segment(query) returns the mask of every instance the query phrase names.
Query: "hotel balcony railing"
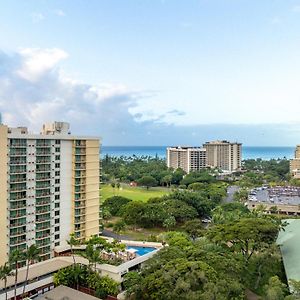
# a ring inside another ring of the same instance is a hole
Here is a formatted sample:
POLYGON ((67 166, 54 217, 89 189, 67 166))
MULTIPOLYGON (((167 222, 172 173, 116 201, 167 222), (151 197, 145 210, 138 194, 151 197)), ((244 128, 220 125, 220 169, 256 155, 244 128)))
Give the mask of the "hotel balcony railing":
POLYGON ((36 150, 36 155, 39 156, 47 156, 51 155, 51 150, 46 148, 47 149, 45 149, 40 148, 36 150))
POLYGON ((38 190, 37 192, 36 190, 36 198, 38 198, 47 197, 51 195, 50 190, 46 190, 45 192, 42 192, 38 190))
POLYGON ((76 186, 75 189, 75 193, 82 193, 86 192, 86 189, 83 187, 76 186))
POLYGON ((24 168, 18 168, 14 166, 13 165, 10 169, 10 174, 19 174, 26 173, 26 167, 24 168))
POLYGON ((86 172, 75 172, 75 178, 85 178, 86 176, 86 172))
POLYGON ((12 210, 16 210, 19 209, 26 208, 26 201, 24 202, 22 201, 21 203, 17 202, 14 202, 10 204, 10 208, 8 209, 12 210))
POLYGON ((44 222, 46 223, 41 223, 36 226, 36 232, 38 231, 42 231, 46 229, 48 229, 52 226, 51 225, 49 221, 44 222))
POLYGON ((49 140, 45 141, 41 141, 41 139, 39 142, 39 139, 36 143, 36 147, 38 148, 39 147, 51 147, 51 141, 49 140))
POLYGON ((51 164, 51 159, 36 159, 36 164, 51 164))
POLYGON ((75 185, 85 185, 86 184, 86 180, 80 179, 75 179, 75 185))
POLYGON ((38 173, 40 174, 36 174, 36 181, 43 181, 51 179, 51 173, 49 172, 45 174, 38 173))
POLYGON ((86 142, 83 140, 79 140, 81 141, 78 140, 76 141, 75 142, 75 147, 77 148, 86 147, 86 142))
POLYGON ((52 252, 51 251, 50 247, 46 247, 48 248, 42 248, 40 252, 40 256, 43 256, 48 255, 52 252))
POLYGON ((44 239, 49 238, 51 234, 50 233, 49 231, 48 233, 40 234, 36 234, 36 240, 40 240, 44 239))
POLYGON ((81 216, 85 215, 85 209, 75 209, 75 211, 74 215, 77 216, 81 216))
POLYGON ((49 208, 40 209, 36 209, 36 215, 40 215, 45 214, 50 212, 50 206, 47 207, 49 208))
POLYGON ((9 153, 9 156, 12 157, 22 156, 26 156, 27 154, 26 150, 24 151, 25 150, 21 151, 15 151, 18 149, 11 149, 9 153))
POLYGON ((10 176, 9 181, 9 183, 21 183, 26 182, 26 175, 24 176, 10 176))
POLYGON ((76 149, 75 150, 75 155, 86 155, 86 153, 85 149, 81 149, 83 148, 79 149, 78 148, 76 149))
POLYGON ((10 235, 11 237, 16 236, 22 235, 26 234, 26 228, 24 229, 11 229, 10 231, 10 235))
POLYGON ((85 223, 86 221, 86 219, 82 217, 77 217, 74 219, 74 223, 76 224, 81 223, 85 223))
POLYGON ((50 182, 46 183, 48 182, 42 182, 41 184, 41 182, 38 184, 36 184, 36 190, 43 189, 49 189, 51 186, 50 182))
POLYGON ((26 165, 26 159, 24 160, 13 160, 11 159, 9 163, 10 163, 11 166, 22 165, 26 165))
POLYGON ((38 165, 36 169, 36 173, 43 173, 51 171, 51 169, 50 165, 38 165))
POLYGON ((25 217, 22 219, 14 220, 10 221, 10 228, 18 227, 26 225, 26 217, 25 217))
POLYGON ((46 221, 49 221, 50 219, 50 214, 46 214, 48 215, 36 216, 36 223, 42 223, 46 221))
POLYGON ((16 211, 11 211, 10 214, 10 219, 16 219, 21 218, 25 216, 26 216, 26 209, 22 209, 24 210, 16 211))
POLYGON ((10 192, 19 192, 26 191, 27 187, 26 189, 26 184, 12 184, 14 185, 10 185, 10 192))
POLYGON ((75 163, 86 163, 86 161, 85 157, 80 156, 76 156, 75 159, 75 163))
POLYGON ((85 170, 86 168, 86 164, 82 163, 75 163, 75 170, 85 170))
POLYGON ((26 249, 26 244, 23 244, 19 245, 10 247, 10 252, 13 252, 14 250, 18 250, 22 251, 26 249))
POLYGON ((40 199, 36 199, 36 207, 48 205, 52 204, 51 203, 51 202, 50 198, 46 199, 47 198, 44 198, 40 199))
POLYGON ((25 141, 23 142, 12 142, 10 145, 11 148, 26 148, 27 146, 27 142, 25 141))
POLYGON ((81 201, 79 202, 75 202, 75 208, 85 208, 86 204, 85 201, 81 201))
POLYGON ((36 246, 40 248, 42 247, 49 246, 50 242, 50 239, 45 239, 47 240, 37 240, 36 242, 36 246))
POLYGON ((21 244, 26 243, 26 234, 25 237, 21 238, 16 238, 10 239, 10 244, 11 246, 21 244))

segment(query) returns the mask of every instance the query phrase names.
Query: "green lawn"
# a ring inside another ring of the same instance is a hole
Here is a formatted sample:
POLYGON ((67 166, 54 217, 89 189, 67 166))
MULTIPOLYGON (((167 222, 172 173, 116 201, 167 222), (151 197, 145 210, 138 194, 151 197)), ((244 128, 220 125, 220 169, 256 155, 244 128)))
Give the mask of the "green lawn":
POLYGON ((155 187, 151 188, 148 190, 146 188, 138 187, 131 187, 127 185, 123 184, 122 184, 120 189, 115 188, 114 190, 110 185, 103 184, 102 186, 101 184, 101 189, 100 193, 101 195, 101 201, 105 201, 104 200, 115 195, 126 197, 133 200, 140 201, 146 201, 150 198, 164 196, 162 195, 168 194, 170 190, 166 188, 159 187, 155 187))

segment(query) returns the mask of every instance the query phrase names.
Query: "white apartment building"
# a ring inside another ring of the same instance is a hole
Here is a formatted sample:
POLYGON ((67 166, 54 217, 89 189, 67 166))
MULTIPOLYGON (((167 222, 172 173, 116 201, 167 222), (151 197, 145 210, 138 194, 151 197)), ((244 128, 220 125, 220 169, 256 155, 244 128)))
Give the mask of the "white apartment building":
POLYGON ((11 128, 0 124, 0 188, 0 265, 7 261, 9 253, 16 249, 23 250, 33 244, 40 248, 42 260, 48 259, 54 256, 54 247, 59 246, 66 246, 66 241, 72 232, 80 241, 100 232, 99 219, 99 155, 100 139, 95 137, 82 137, 70 135, 68 123, 56 122, 44 125, 41 134, 30 134, 26 127, 11 128))
POLYGON ((242 143, 233 143, 228 141, 222 140, 224 141, 213 141, 205 143, 203 146, 206 150, 206 155, 207 167, 218 168, 224 171, 231 172, 239 171, 241 169, 242 151, 242 143))
POLYGON ((183 147, 177 146, 179 147, 167 147, 167 164, 168 168, 172 168, 175 170, 179 168, 183 169, 187 173, 200 170, 206 168, 206 149, 197 147, 183 147))

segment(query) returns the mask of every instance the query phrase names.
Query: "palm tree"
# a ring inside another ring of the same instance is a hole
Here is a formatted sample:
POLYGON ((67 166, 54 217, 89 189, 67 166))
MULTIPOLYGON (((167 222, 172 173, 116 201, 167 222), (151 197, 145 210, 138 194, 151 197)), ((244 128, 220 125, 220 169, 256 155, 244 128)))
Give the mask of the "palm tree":
POLYGON ((11 265, 7 262, 2 266, 0 266, 0 279, 3 280, 4 280, 5 299, 7 300, 7 277, 12 276, 14 275, 11 265))
POLYGON ((13 265, 15 270, 14 275, 15 275, 14 292, 14 300, 18 299, 17 298, 17 289, 18 271, 19 264, 23 259, 23 255, 24 255, 20 250, 16 249, 10 253, 9 261, 10 265, 13 265))
POLYGON ((25 282, 23 287, 23 291, 22 294, 26 293, 25 292, 26 285, 28 284, 28 279, 30 263, 31 264, 35 262, 40 260, 40 255, 39 257, 40 252, 40 248, 39 250, 36 245, 35 246, 34 244, 30 246, 24 254, 24 257, 26 260, 27 265, 25 282))
POLYGON ((71 235, 70 233, 70 238, 71 239, 67 240, 67 242, 70 247, 71 252, 73 259, 74 266, 76 264, 74 252, 73 247, 80 244, 78 240, 75 237, 74 233, 72 233, 71 235))

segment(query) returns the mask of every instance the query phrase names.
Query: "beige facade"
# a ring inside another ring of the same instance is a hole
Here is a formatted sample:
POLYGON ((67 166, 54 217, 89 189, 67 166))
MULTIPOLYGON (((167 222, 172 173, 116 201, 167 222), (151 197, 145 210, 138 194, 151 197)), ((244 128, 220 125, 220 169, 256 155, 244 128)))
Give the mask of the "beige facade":
POLYGON ((242 143, 233 143, 226 141, 211 141, 213 142, 206 142, 203 146, 206 150, 207 166, 214 168, 218 168, 224 171, 232 172, 239 171, 241 168, 242 143))
POLYGON ((204 148, 194 147, 167 147, 167 166, 175 170, 179 168, 183 169, 187 173, 200 170, 206 168, 206 151, 204 148))
POLYGON ((69 134, 69 123, 56 122, 52 124, 44 125, 41 134, 29 134, 26 128, 10 128, 0 124, 0 182, 1 186, 0 193, 0 236, 3 242, 0 247, 0 265, 6 260, 10 252, 16 249, 23 250, 32 244, 36 244, 40 248, 42 260, 53 257, 55 247, 66 245, 66 241, 72 232, 81 240, 100 233, 99 196, 99 165, 100 142, 99 138, 73 136, 69 134))
POLYGON ((300 179, 300 145, 297 145, 295 151, 295 158, 290 160, 290 171, 291 175, 295 178, 300 179))

